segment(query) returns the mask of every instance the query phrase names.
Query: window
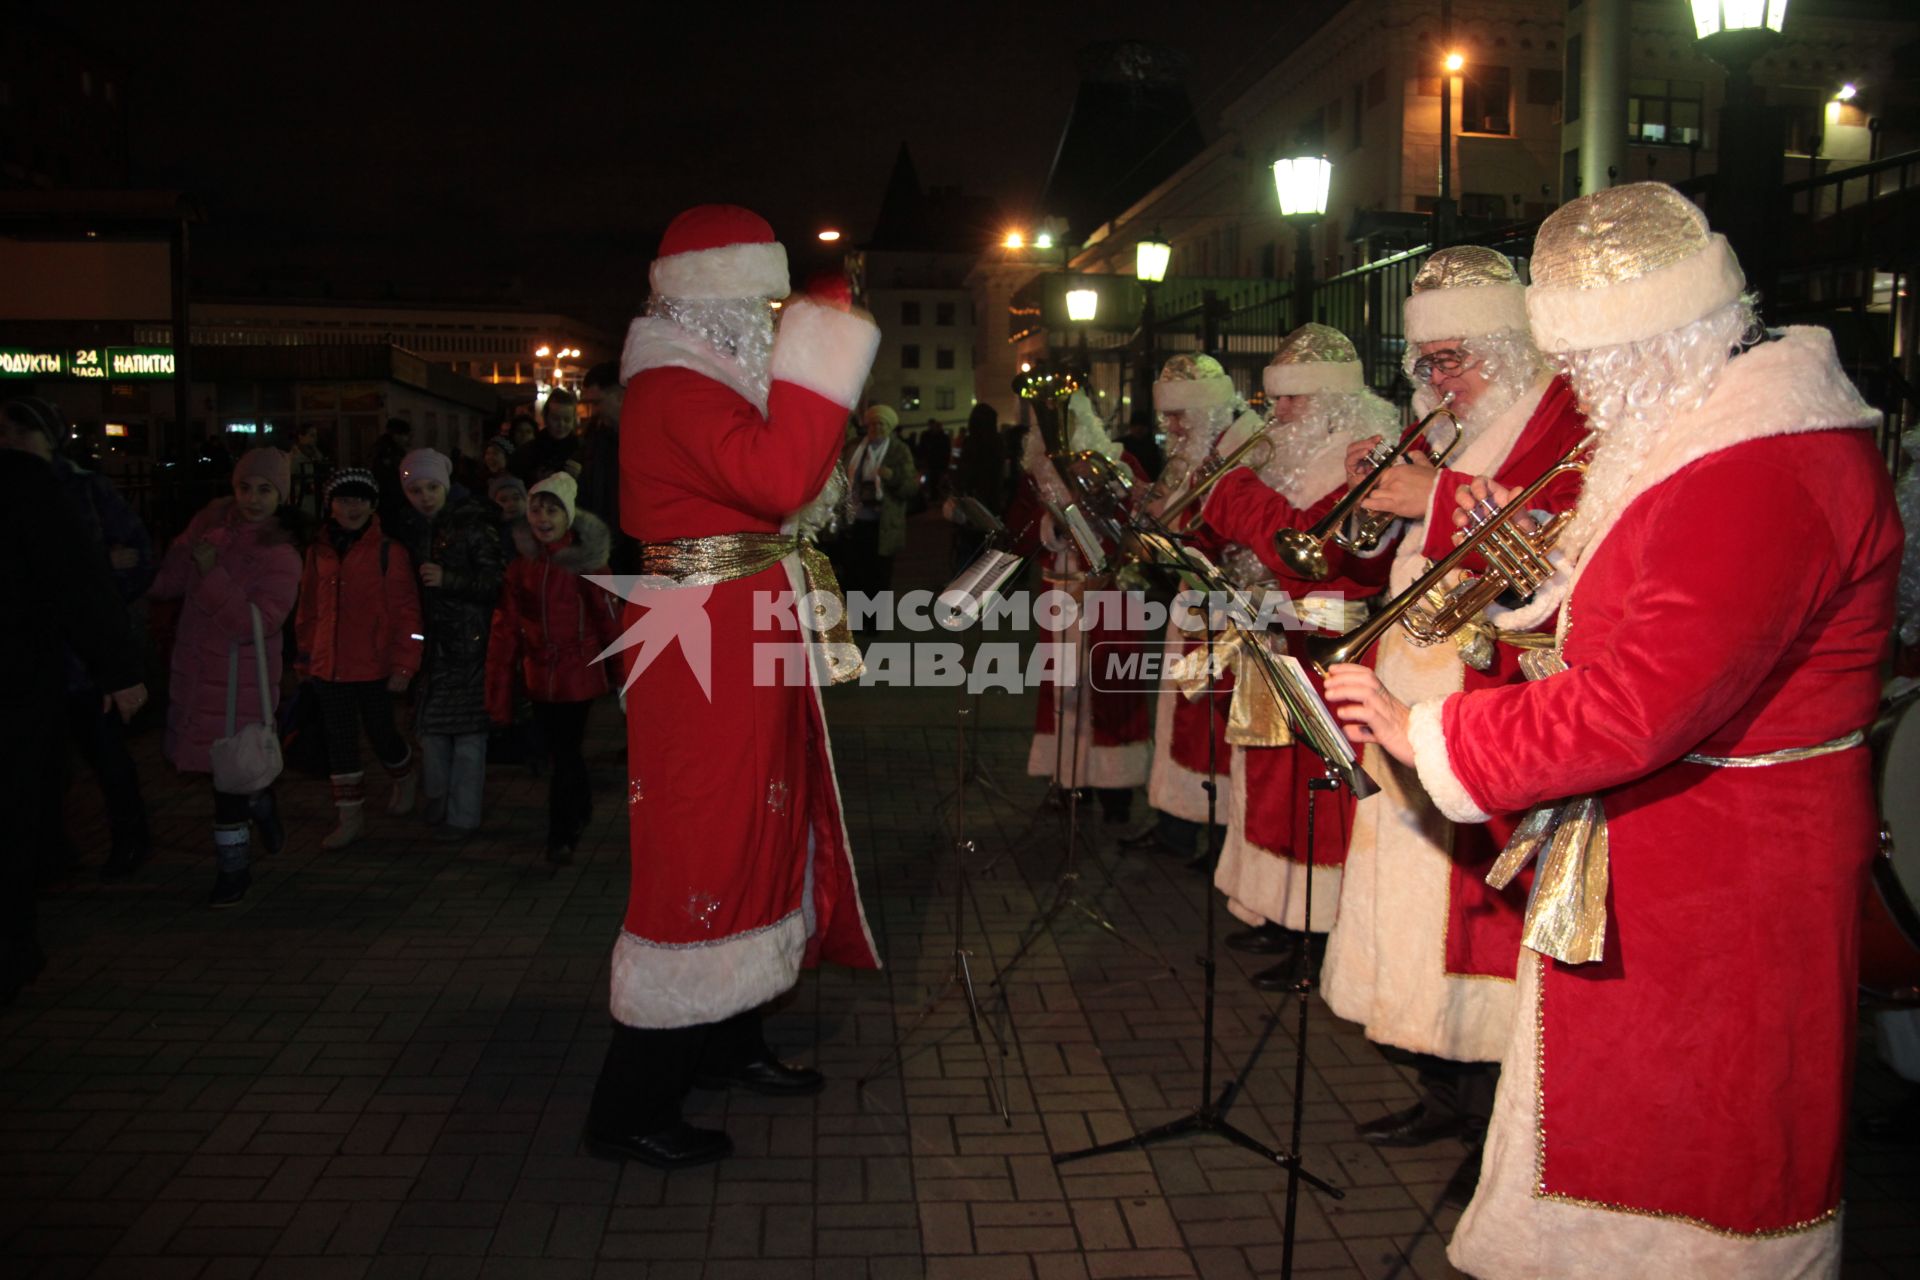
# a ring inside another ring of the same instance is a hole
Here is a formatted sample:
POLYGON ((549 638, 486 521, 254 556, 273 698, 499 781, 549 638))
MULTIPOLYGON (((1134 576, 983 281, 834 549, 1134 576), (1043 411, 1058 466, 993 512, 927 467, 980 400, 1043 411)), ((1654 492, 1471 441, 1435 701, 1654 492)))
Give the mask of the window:
POLYGON ((1562 86, 1562 74, 1557 68, 1533 68, 1527 72, 1526 103, 1532 106, 1555 106, 1559 105, 1562 86))
POLYGON ((944 386, 935 389, 935 409, 942 411, 952 411, 955 407, 956 394, 953 387, 944 386))
POLYGON ((939 370, 953 370, 955 366, 955 350, 950 347, 937 347, 935 354, 935 368, 939 370))
POLYGON ((921 350, 918 344, 903 344, 901 350, 900 367, 904 369, 917 369, 921 367, 921 350))
POLYGON ((1498 221, 1506 220, 1508 205, 1507 199, 1503 194, 1463 193, 1460 199, 1460 212, 1464 218, 1498 221))
POLYGON ((1502 66, 1470 67, 1461 79, 1460 132, 1465 133, 1512 135, 1510 68, 1502 66))
MULTIPOLYGON (((1579 120, 1581 112, 1582 78, 1581 65, 1583 40, 1580 34, 1568 36, 1565 53, 1564 98, 1563 122, 1571 124, 1579 120)), ((1563 199, 1571 199, 1572 195, 1563 192, 1563 199)))
POLYGON ((952 326, 955 322, 955 304, 951 302, 940 302, 935 304, 935 324, 941 326, 952 326))
POLYGON ((1627 107, 1629 140, 1643 143, 1678 145, 1692 145, 1703 141, 1703 83, 1697 80, 1630 79, 1627 107))
POLYGON ((921 307, 919 301, 902 301, 901 306, 901 321, 902 325, 916 326, 921 323, 921 307))
POLYGON ((903 385, 900 390, 899 407, 903 412, 910 412, 919 410, 921 406, 921 396, 919 386, 903 385))

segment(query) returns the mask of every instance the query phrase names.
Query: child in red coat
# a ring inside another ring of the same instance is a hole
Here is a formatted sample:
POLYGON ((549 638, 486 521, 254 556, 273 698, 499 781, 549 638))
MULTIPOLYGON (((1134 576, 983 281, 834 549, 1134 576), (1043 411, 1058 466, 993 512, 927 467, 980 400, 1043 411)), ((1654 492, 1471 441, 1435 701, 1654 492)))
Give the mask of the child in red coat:
POLYGON ((594 661, 619 633, 616 596, 581 576, 606 573, 611 537, 607 526, 592 513, 575 509, 577 486, 572 476, 560 471, 536 484, 530 492, 524 526, 515 530, 519 555, 507 568, 501 603, 494 616, 488 663, 488 708, 496 724, 510 723, 515 679, 522 681, 552 755, 547 859, 556 866, 569 862, 590 815, 591 806, 582 746, 590 705, 608 689, 608 672, 594 661))
POLYGON ((364 831, 364 775, 359 758, 362 725, 393 785, 387 812, 400 816, 412 812, 415 795, 412 752, 394 725, 392 696, 404 692, 420 664, 422 637, 419 596, 407 550, 384 534, 374 510, 380 493, 371 471, 349 467, 335 472, 326 489, 327 522, 305 556, 297 614, 298 666, 314 685, 322 716, 337 822, 321 846, 334 850, 352 843, 364 831))

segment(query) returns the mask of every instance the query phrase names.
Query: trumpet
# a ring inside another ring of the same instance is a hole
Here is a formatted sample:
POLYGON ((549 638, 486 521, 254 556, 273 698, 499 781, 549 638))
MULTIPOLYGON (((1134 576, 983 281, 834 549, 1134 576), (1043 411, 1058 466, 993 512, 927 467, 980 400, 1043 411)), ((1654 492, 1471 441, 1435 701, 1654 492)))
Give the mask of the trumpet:
POLYGON ((1258 448, 1268 446, 1275 423, 1270 417, 1264 421, 1227 455, 1205 459, 1195 470, 1197 479, 1159 514, 1161 521, 1169 527, 1176 527, 1178 519, 1205 497, 1219 480, 1239 465, 1258 448))
POLYGON ((1326 579, 1331 571, 1325 550, 1331 544, 1356 553, 1371 553, 1397 517, 1385 512, 1362 512, 1353 518, 1351 532, 1343 528, 1359 503, 1370 493, 1389 468, 1402 460, 1416 442, 1421 441, 1438 418, 1445 416, 1454 426, 1454 435, 1445 448, 1432 454, 1435 465, 1443 465, 1459 444, 1462 434, 1458 417, 1448 407, 1455 395, 1448 391, 1439 406, 1418 421, 1392 447, 1378 446, 1365 458, 1370 470, 1362 481, 1351 488, 1321 520, 1308 530, 1282 530, 1275 539, 1279 557, 1296 576, 1315 581, 1326 579))
POLYGON ((1584 472, 1588 464, 1580 459, 1592 446, 1596 437, 1591 433, 1498 509, 1484 499, 1469 511, 1465 536, 1448 555, 1430 565, 1424 574, 1359 627, 1341 637, 1308 637, 1304 647, 1312 663, 1324 674, 1331 665, 1356 661, 1397 622, 1416 646, 1425 647, 1447 639, 1509 591, 1529 596, 1556 571, 1548 556, 1574 516, 1571 510, 1556 514, 1532 533, 1514 525, 1538 494, 1561 475, 1584 472), (1484 575, 1468 575, 1449 588, 1444 581, 1469 555, 1480 551, 1489 568, 1484 575))

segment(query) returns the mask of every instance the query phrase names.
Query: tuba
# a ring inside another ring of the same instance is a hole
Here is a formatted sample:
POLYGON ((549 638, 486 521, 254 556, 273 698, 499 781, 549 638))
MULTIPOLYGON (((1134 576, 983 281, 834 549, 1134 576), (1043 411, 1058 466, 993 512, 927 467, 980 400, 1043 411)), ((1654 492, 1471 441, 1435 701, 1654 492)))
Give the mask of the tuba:
POLYGON ((1359 627, 1341 637, 1308 637, 1304 647, 1314 666, 1323 673, 1332 665, 1356 661, 1397 622, 1415 645, 1425 647, 1446 640, 1508 592, 1530 595, 1556 572, 1548 556, 1574 516, 1574 511, 1559 512, 1531 533, 1514 524, 1537 495, 1559 476, 1586 471, 1582 456, 1592 447, 1596 436, 1589 434, 1500 508, 1484 499, 1469 511, 1465 533, 1454 549, 1359 627), (1466 576, 1449 588, 1445 580, 1476 550, 1486 559, 1487 573, 1466 576))
POLYGON ((1435 465, 1443 465, 1460 442, 1462 434, 1458 418, 1448 406, 1454 397, 1449 391, 1439 406, 1415 423, 1393 446, 1379 445, 1365 458, 1369 468, 1366 478, 1351 488, 1321 520, 1308 530, 1282 530, 1275 539, 1279 557, 1296 576, 1315 581, 1327 579, 1330 571, 1325 549, 1330 544, 1361 554, 1373 552, 1396 518, 1391 513, 1363 511, 1353 516, 1356 506, 1372 491, 1388 468, 1400 462, 1442 416, 1453 424, 1454 434, 1444 449, 1431 453, 1435 465), (1352 529, 1345 527, 1352 514, 1352 529))

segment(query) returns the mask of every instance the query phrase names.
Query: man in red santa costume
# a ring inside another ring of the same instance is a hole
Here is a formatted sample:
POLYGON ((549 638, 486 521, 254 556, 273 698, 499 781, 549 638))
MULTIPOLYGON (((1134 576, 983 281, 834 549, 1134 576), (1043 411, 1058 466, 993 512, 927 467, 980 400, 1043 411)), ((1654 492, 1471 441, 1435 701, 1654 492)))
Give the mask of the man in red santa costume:
MULTIPOLYGON (((1091 662, 1097 650, 1104 660, 1140 643, 1106 608, 1094 609, 1087 594, 1117 595, 1112 573, 1090 573, 1086 557, 1052 515, 1072 504, 1037 419, 1023 437, 1024 477, 1005 520, 1016 533, 1015 549, 1040 561, 1043 589, 1063 593, 1076 601, 1072 625, 1043 633, 1039 643, 1049 648, 1048 677, 1040 684, 1027 775, 1051 778, 1055 787, 1097 794, 1106 823, 1124 823, 1129 815, 1133 789, 1146 782, 1151 755, 1149 715, 1145 689, 1092 678, 1091 662)), ((1145 485, 1144 471, 1107 433, 1084 390, 1071 393, 1064 414, 1065 453, 1096 453, 1128 470, 1138 485, 1145 485)))
MULTIPOLYGON (((1211 760, 1221 781, 1228 776, 1232 751, 1224 736, 1227 717, 1224 701, 1210 712, 1206 696, 1185 697, 1172 675, 1166 675, 1156 695, 1152 759, 1147 798, 1155 813, 1153 825, 1120 843, 1133 851, 1153 850, 1190 859, 1188 865, 1198 871, 1210 866, 1224 836, 1228 799, 1223 787, 1210 810, 1206 786, 1211 760), (1210 848, 1195 852, 1196 843, 1210 817, 1216 823, 1210 848), (1210 751, 1208 741, 1210 721, 1215 741, 1210 751)), ((1167 362, 1153 386, 1154 406, 1167 437, 1168 462, 1145 505, 1156 518, 1203 480, 1240 437, 1257 428, 1259 419, 1247 411, 1225 370, 1210 356, 1177 355, 1167 362)), ((1188 652, 1200 645, 1198 614, 1177 602, 1164 634, 1168 655, 1188 652)), ((1202 550, 1216 559, 1223 547, 1202 529, 1195 540, 1202 550)), ((1226 677, 1212 683, 1216 694, 1223 694, 1231 679, 1226 677)))
MULTIPOLYGON (((1299 642, 1308 634, 1340 635, 1365 620, 1368 600, 1381 590, 1389 560, 1383 549, 1367 557, 1328 547, 1329 578, 1315 581, 1297 577, 1278 556, 1273 539, 1281 529, 1305 529, 1320 519, 1346 491, 1345 457, 1355 442, 1396 431, 1400 416, 1393 406, 1366 387, 1357 352, 1346 336, 1325 325, 1309 322, 1287 336, 1262 375, 1274 419, 1267 456, 1258 467, 1240 467, 1221 480, 1202 509, 1207 526, 1234 546, 1223 553, 1223 567, 1255 603, 1270 602, 1278 619, 1299 619, 1284 636, 1269 635, 1277 651, 1283 643, 1300 655, 1299 642)), ((1348 792, 1318 810, 1313 853, 1313 919, 1307 918, 1306 783, 1325 774, 1322 760, 1296 737, 1262 681, 1243 663, 1235 665, 1232 783, 1227 838, 1214 878, 1232 913, 1251 928, 1227 935, 1228 946, 1273 959, 1252 981, 1263 990, 1286 990, 1297 976, 1295 961, 1304 930, 1323 936, 1337 917, 1352 801, 1348 792)))
POLYGON ((1404 703, 1361 667, 1337 667, 1327 688, 1350 732, 1416 769, 1427 795, 1456 823, 1527 811, 1500 865, 1537 854, 1510 1034, 1478 1189, 1449 1246, 1452 1262, 1482 1280, 1838 1276, 1844 1127, 1854 1045, 1859 907, 1877 825, 1863 729, 1875 715, 1902 541, 1887 474, 1871 430, 1878 418, 1848 382, 1824 329, 1760 330, 1736 258, 1695 207, 1664 184, 1610 188, 1563 205, 1538 232, 1526 305, 1537 344, 1561 363, 1599 437, 1566 551, 1556 648, 1528 663, 1538 680, 1404 703))
MULTIPOLYGON (((1487 824, 1456 828, 1438 812, 1413 774, 1373 747, 1364 762, 1382 791, 1358 804, 1339 917, 1330 937, 1322 984, 1328 1007, 1418 1071, 1422 1097, 1410 1107, 1358 1125, 1359 1136, 1378 1145, 1405 1147, 1461 1136, 1471 1150, 1448 1194, 1462 1203, 1470 1191, 1511 1016, 1524 883, 1493 891, 1483 879, 1518 815, 1504 815, 1487 824)), ((1518 488, 1542 474, 1586 436, 1586 424, 1564 379, 1554 376, 1528 333, 1523 285, 1506 257, 1483 247, 1461 245, 1432 253, 1417 275, 1404 312, 1407 372, 1415 385, 1414 412, 1423 416, 1446 398, 1462 433, 1445 468, 1417 463, 1393 467, 1361 504, 1409 520, 1390 573, 1389 596, 1402 591, 1453 547, 1456 494, 1476 474, 1518 488)), ((1397 626, 1378 645, 1374 665, 1386 686, 1422 698, 1516 682, 1528 623, 1502 616, 1459 632, 1450 643, 1418 647, 1397 626)), ((1544 490, 1533 506, 1562 511, 1578 496, 1577 475, 1544 490)), ((1551 617, 1551 605, 1541 605, 1531 621, 1551 617)), ((1452 434, 1441 422, 1437 443, 1452 434)))
POLYGON ((691 1084, 793 1094, 818 1090, 819 1074, 779 1063, 762 1040, 759 1007, 792 987, 801 968, 824 961, 871 969, 879 962, 861 910, 817 683, 859 674, 842 624, 809 640, 794 613, 797 595, 830 609, 837 587, 808 534, 812 515, 837 497, 831 486, 847 413, 859 395, 879 340, 870 318, 816 299, 790 300, 775 333, 771 301, 789 293, 785 254, 765 220, 738 206, 698 206, 670 223, 652 269, 648 311, 631 325, 623 357, 622 510, 626 531, 638 540, 643 575, 628 604, 631 888, 625 923, 612 957, 613 1039, 596 1089, 588 1127, 593 1145, 668 1169, 722 1157, 732 1150, 725 1133, 685 1125, 679 1107, 691 1084))

